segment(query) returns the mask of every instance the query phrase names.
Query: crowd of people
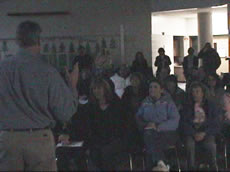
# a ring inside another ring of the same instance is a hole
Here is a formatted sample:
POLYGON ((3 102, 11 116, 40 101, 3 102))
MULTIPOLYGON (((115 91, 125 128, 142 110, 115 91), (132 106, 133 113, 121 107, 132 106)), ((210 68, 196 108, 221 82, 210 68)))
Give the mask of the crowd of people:
POLYGON ((207 152, 207 162, 211 169, 217 169, 216 154, 216 138, 222 134, 221 124, 225 122, 225 131, 228 127, 225 112, 227 108, 224 105, 224 95, 228 97, 220 78, 217 74, 216 71, 220 65, 220 58, 216 50, 212 48, 208 42, 198 55, 199 56, 195 56, 193 47, 188 49, 188 55, 184 59, 183 65, 186 82, 186 90, 179 88, 176 75, 170 75, 170 67, 171 63, 170 58, 166 55, 164 48, 159 48, 159 53, 154 64, 157 68, 156 76, 153 75, 153 71, 149 68, 146 60, 142 52, 137 52, 131 67, 124 65, 120 66, 117 70, 111 72, 100 70, 100 73, 95 74, 93 67, 80 69, 80 80, 77 88, 79 91, 79 100, 83 99, 87 100, 81 105, 76 113, 78 117, 78 123, 73 121, 71 125, 75 125, 79 126, 80 121, 84 123, 84 132, 80 134, 78 128, 74 130, 78 133, 78 137, 72 135, 67 139, 76 138, 79 140, 85 140, 88 149, 90 153, 89 156, 92 163, 92 169, 115 169, 116 165, 115 157, 119 158, 119 154, 123 152, 134 152, 138 150, 145 150, 146 169, 151 170, 160 161, 166 161, 164 151, 171 145, 175 145, 179 140, 185 145, 186 149, 188 169, 193 171, 196 167, 195 158, 195 147, 200 146, 207 152), (84 70, 89 71, 87 79, 91 77, 91 84, 80 85, 83 82, 90 83, 89 80, 83 78, 84 70), (82 115, 85 119, 84 122, 80 120, 82 115), (86 92, 80 92, 83 88, 86 92), (202 60, 202 64, 199 64, 200 59, 202 60))
MULTIPOLYGON (((0 78, 5 84, 0 86, 0 118, 0 141, 0 170, 52 170, 56 170, 54 150, 54 144, 60 142, 64 144, 68 144, 74 141, 84 141, 84 153, 89 156, 88 170, 115 170, 118 162, 123 153, 131 153, 137 151, 144 151, 146 164, 146 170, 151 170, 160 162, 167 162, 164 152, 169 146, 177 144, 179 139, 185 145, 187 158, 187 170, 196 170, 195 147, 201 147, 205 150, 207 162, 212 170, 217 170, 216 153, 216 138, 220 135, 230 140, 230 95, 216 72, 221 62, 218 54, 208 42, 196 57, 194 53, 194 49, 189 47, 188 54, 184 59, 183 65, 186 82, 186 90, 179 88, 177 77, 171 74, 170 68, 171 62, 164 49, 159 47, 159 53, 154 64, 157 68, 156 77, 153 73, 152 67, 149 67, 143 53, 138 51, 131 66, 122 65, 114 70, 103 69, 100 64, 104 63, 104 58, 94 59, 85 53, 85 48, 81 46, 79 55, 74 59, 73 70, 66 69, 63 77, 51 66, 42 61, 39 55, 40 47, 40 37, 41 29, 39 25, 33 22, 27 21, 20 24, 17 30, 17 39, 20 49, 15 58, 8 59, 0 64, 0 78), (25 142, 30 142, 27 147, 25 142), (52 136, 51 129, 55 137, 52 136)), ((68 168, 65 163, 75 155, 67 154, 58 170, 64 170, 68 168)))

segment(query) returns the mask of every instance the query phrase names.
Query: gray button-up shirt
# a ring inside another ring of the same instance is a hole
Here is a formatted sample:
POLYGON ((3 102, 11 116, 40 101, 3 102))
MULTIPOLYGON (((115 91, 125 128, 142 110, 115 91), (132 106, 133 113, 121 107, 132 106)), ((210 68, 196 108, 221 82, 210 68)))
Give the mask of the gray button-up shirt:
POLYGON ((73 92, 66 84, 63 79, 55 68, 43 61, 40 55, 33 55, 24 49, 20 49, 16 55, 0 62, 0 130, 5 129, 20 129, 37 128, 54 127, 56 119, 57 120, 64 122, 69 120, 76 111, 78 103, 77 96, 73 92))

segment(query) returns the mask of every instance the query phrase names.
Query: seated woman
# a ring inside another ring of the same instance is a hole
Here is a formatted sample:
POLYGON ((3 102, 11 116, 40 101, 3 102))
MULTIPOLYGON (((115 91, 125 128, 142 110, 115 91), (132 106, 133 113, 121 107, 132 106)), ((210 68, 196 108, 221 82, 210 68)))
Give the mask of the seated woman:
POLYGON ((150 81, 149 86, 149 96, 146 97, 138 111, 136 115, 138 125, 143 132, 144 138, 144 142, 146 150, 146 162, 147 170, 151 170, 155 164, 160 160, 165 160, 163 151, 169 147, 167 146, 175 145, 177 138, 176 128, 177 129, 180 117, 177 109, 174 103, 169 99, 165 99, 163 93, 163 89, 161 83, 155 79, 150 81))
POLYGON ((88 142, 90 154, 91 165, 89 170, 115 170, 115 168, 117 157, 121 152, 123 146, 122 142, 124 130, 124 120, 122 119, 123 111, 119 103, 115 103, 113 96, 110 86, 107 81, 101 78, 97 78, 91 83, 90 90, 90 103, 88 111, 89 115, 89 119, 90 133, 88 142))
POLYGON ((171 75, 167 77, 165 81, 165 86, 166 90, 170 95, 176 105, 179 112, 181 112, 181 110, 182 110, 185 98, 185 93, 182 89, 178 87, 178 83, 177 78, 175 75, 171 75))
POLYGON ((224 89, 221 83, 221 81, 218 75, 214 73, 215 74, 209 74, 207 75, 207 79, 206 83, 209 89, 209 93, 210 93, 209 99, 216 105, 217 105, 219 109, 220 108, 222 107, 220 99, 221 100, 223 97, 224 93, 224 89))
POLYGON ((130 81, 131 85, 125 88, 125 91, 122 97, 121 103, 122 103, 125 108, 124 116, 126 123, 125 141, 126 145, 126 150, 129 151, 139 151, 143 146, 143 140, 137 126, 136 122, 136 118, 135 116, 142 102, 147 95, 146 90, 144 85, 144 81, 142 76, 141 73, 132 73, 130 77, 130 81))
POLYGON ((133 73, 136 72, 142 73, 143 75, 147 72, 146 71, 148 68, 147 60, 145 58, 143 53, 141 52, 137 52, 135 56, 135 59, 132 63, 131 70, 133 73))
POLYGON ((187 154, 188 170, 194 170, 195 166, 195 148, 198 144, 202 146, 206 151, 208 156, 207 157, 209 165, 213 169, 217 169, 216 160, 216 149, 215 136, 219 133, 220 127, 220 118, 221 111, 212 103, 208 99, 208 91, 206 87, 202 83, 198 82, 195 82, 191 84, 188 94, 188 102, 185 106, 183 114, 183 118, 182 123, 184 133, 185 145, 187 154))

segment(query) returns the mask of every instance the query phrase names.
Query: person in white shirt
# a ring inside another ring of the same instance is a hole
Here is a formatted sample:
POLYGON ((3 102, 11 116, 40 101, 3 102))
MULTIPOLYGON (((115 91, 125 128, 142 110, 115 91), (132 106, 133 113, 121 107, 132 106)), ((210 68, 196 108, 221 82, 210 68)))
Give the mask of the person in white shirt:
POLYGON ((130 85, 130 80, 128 68, 127 69, 126 65, 122 65, 119 69, 117 73, 116 73, 110 78, 113 82, 115 86, 115 93, 121 98, 124 92, 124 89, 128 86, 130 85))

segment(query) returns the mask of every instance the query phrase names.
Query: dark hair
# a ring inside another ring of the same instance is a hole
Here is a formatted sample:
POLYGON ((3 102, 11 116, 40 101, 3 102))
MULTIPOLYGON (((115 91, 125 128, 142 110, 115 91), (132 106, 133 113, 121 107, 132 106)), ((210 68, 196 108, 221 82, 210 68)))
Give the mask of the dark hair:
POLYGON ((20 23, 17 28, 16 33, 16 39, 19 46, 20 47, 25 48, 30 47, 35 45, 40 44, 40 35, 42 31, 41 27, 37 23, 30 21, 27 21, 20 23))
POLYGON ((159 81, 161 80, 158 80, 158 79, 154 77, 155 78, 150 79, 148 82, 148 87, 149 87, 151 83, 158 83, 156 84, 160 85, 161 88, 164 88, 163 84, 159 81))
POLYGON ((165 80, 165 84, 167 84, 167 82, 172 82, 176 84, 177 86, 178 82, 177 77, 174 75, 171 75, 167 76, 165 80))
POLYGON ((209 73, 206 77, 206 83, 209 88, 208 81, 208 79, 210 76, 214 78, 216 80, 216 84, 215 88, 218 88, 223 87, 221 81, 221 80, 218 74, 214 73, 209 73))
POLYGON ((196 81, 192 83, 189 88, 188 93, 188 98, 189 102, 191 99, 192 101, 191 103, 193 104, 194 102, 192 93, 194 88, 198 88, 199 87, 201 88, 204 95, 203 100, 203 102, 208 100, 209 98, 209 92, 207 88, 203 83, 196 81))
POLYGON ((191 46, 188 50, 188 54, 190 55, 194 53, 194 50, 191 46))
POLYGON ((158 53, 163 52, 165 52, 164 48, 159 48, 158 51, 158 53))
POLYGON ((96 87, 102 87, 104 91, 104 93, 105 99, 107 103, 111 103, 113 99, 113 95, 111 87, 109 83, 104 79, 100 77, 95 78, 91 83, 90 88, 90 99, 93 104, 97 104, 98 103, 95 96, 94 97, 93 89, 96 87))
POLYGON ((206 47, 211 48, 212 46, 210 42, 206 42, 204 47, 206 47))
POLYGON ((144 52, 138 51, 135 56, 135 58, 136 60, 139 54, 143 60, 144 58, 144 54, 142 53, 144 52))

